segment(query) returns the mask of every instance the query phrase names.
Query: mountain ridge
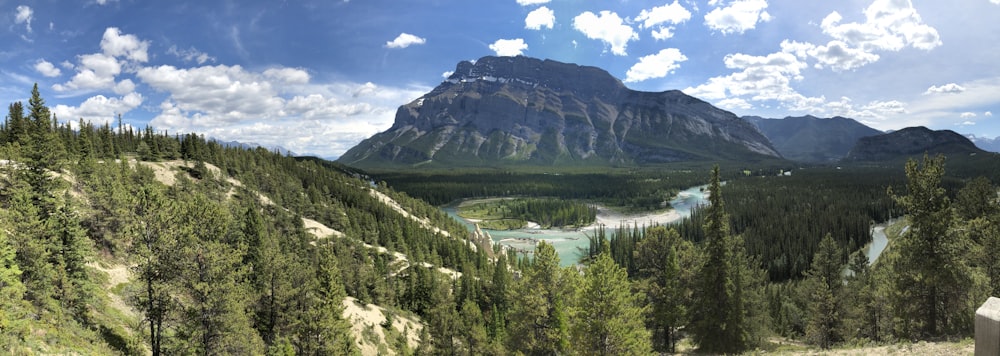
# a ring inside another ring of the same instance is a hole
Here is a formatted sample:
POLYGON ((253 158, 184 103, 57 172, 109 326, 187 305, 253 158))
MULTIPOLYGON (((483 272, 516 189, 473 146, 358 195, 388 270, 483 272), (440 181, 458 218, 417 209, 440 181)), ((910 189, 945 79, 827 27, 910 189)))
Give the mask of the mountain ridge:
POLYGON ((860 138, 884 133, 867 126, 853 119, 837 116, 830 118, 822 118, 809 115, 796 117, 789 116, 782 119, 763 118, 758 116, 746 116, 742 118, 752 123, 771 141, 774 146, 785 158, 795 161, 813 163, 826 163, 835 162, 845 157, 860 138))
POLYGON ((410 167, 428 164, 440 166, 529 165, 638 165, 695 160, 735 160, 779 158, 780 154, 758 130, 734 114, 676 90, 653 93, 630 90, 603 69, 519 56, 515 57, 484 57, 474 62, 462 61, 445 81, 425 95, 399 108, 391 128, 363 141, 340 157, 338 162, 363 168, 385 166, 410 167))
POLYGON ((886 161, 923 154, 968 155, 983 153, 988 153, 975 145, 967 137, 950 130, 932 130, 922 126, 909 127, 885 134, 861 138, 843 161, 851 162, 874 161, 886 161))

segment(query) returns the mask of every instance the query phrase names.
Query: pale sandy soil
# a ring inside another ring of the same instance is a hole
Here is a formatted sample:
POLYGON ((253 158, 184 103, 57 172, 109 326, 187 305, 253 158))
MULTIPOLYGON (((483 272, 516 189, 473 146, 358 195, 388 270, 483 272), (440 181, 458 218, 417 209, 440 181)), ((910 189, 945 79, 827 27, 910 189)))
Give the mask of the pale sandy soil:
MULTIPOLYGON (((354 297, 346 297, 343 302, 344 308, 344 318, 350 321, 352 325, 352 331, 363 355, 378 355, 378 344, 373 344, 366 341, 361 333, 370 326, 382 344, 389 344, 392 340, 386 340, 385 331, 381 325, 386 319, 384 308, 372 304, 360 305, 354 297)), ((405 333, 408 347, 414 349, 420 344, 419 335, 424 325, 418 320, 396 314, 393 319, 392 327, 400 333, 405 333)), ((395 354, 390 350, 389 355, 395 354)))
POLYGON ((91 262, 86 265, 108 275, 108 282, 102 287, 106 290, 110 300, 110 306, 118 310, 129 317, 139 319, 139 314, 130 306, 117 294, 111 290, 121 284, 128 283, 131 277, 131 272, 128 266, 122 264, 105 267, 95 262, 91 262))
POLYGON ((384 194, 373 189, 369 189, 370 194, 380 201, 398 212, 405 217, 417 222, 421 224, 425 228, 442 235, 446 237, 450 237, 449 233, 431 225, 430 222, 423 218, 418 217, 411 214, 407 211, 399 204, 389 197, 384 194))
POLYGON ((681 218, 680 214, 675 210, 667 210, 647 213, 635 214, 624 214, 603 206, 595 204, 598 210, 595 223, 587 227, 590 229, 595 228, 601 225, 612 228, 617 227, 624 224, 628 226, 639 225, 663 224, 676 221, 681 218))

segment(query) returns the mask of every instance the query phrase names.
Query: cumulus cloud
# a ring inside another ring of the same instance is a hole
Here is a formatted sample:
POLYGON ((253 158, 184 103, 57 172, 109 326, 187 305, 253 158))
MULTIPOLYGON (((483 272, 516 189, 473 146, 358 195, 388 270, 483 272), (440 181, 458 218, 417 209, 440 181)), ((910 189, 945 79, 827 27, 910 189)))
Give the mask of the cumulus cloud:
POLYGON ((59 104, 52 108, 52 111, 57 117, 66 122, 74 122, 80 119, 94 123, 96 125, 113 122, 119 114, 125 114, 141 105, 144 99, 140 93, 131 92, 121 97, 107 97, 100 95, 90 97, 78 106, 70 106, 59 104))
POLYGON ((216 58, 211 56, 192 47, 185 49, 180 49, 175 45, 167 49, 167 53, 175 56, 187 62, 194 62, 200 65, 210 61, 215 63, 216 58))
POLYGON ((907 46, 928 51, 942 44, 940 37, 936 29, 924 23, 910 0, 875 0, 869 7, 864 10, 865 22, 841 23, 843 16, 837 12, 833 12, 823 19, 820 25, 824 33, 851 46, 867 51, 898 51, 907 46))
POLYGON ((20 5, 16 7, 15 14, 15 23, 20 24, 24 23, 26 26, 26 31, 31 33, 32 31, 31 23, 33 19, 33 10, 28 6, 24 5, 20 5))
POLYGON ((843 96, 839 101, 832 101, 822 105, 833 115, 854 118, 863 122, 880 126, 879 123, 884 122, 888 118, 895 115, 904 114, 908 112, 905 104, 897 100, 883 101, 872 101, 866 104, 858 106, 854 105, 851 99, 843 96))
POLYGON ((766 0, 735 0, 725 7, 718 7, 709 12, 704 16, 705 24, 714 31, 718 31, 724 34, 741 34, 748 30, 754 29, 757 23, 770 21, 771 17, 765 10, 768 5, 766 0))
POLYGON ((454 74, 454 71, 446 71, 442 73, 442 77, 446 79, 450 77, 450 76, 454 74))
POLYGON ((517 0, 517 3, 522 6, 527 6, 545 4, 550 2, 550 0, 517 0))
POLYGON ((939 94, 943 93, 952 94, 963 93, 966 89, 960 85, 953 83, 949 83, 939 86, 932 86, 927 89, 923 94, 927 95, 932 94, 939 94))
POLYGON ((555 18, 554 11, 544 6, 542 6, 528 13, 525 19, 525 28, 535 30, 539 30, 543 27, 547 27, 549 29, 553 29, 555 18))
POLYGON ((671 4, 655 7, 649 10, 643 9, 640 13, 634 20, 641 23, 640 28, 651 28, 655 26, 666 24, 679 24, 691 19, 691 12, 686 9, 676 0, 671 4))
POLYGON ((647 29, 652 29, 651 34, 654 39, 663 40, 673 37, 674 25, 685 22, 691 18, 691 12, 686 9, 676 0, 671 4, 655 7, 649 10, 643 9, 634 21, 641 22, 640 28, 647 29))
POLYGON ((391 41, 386 42, 384 46, 387 48, 404 48, 408 47, 412 45, 420 45, 426 43, 426 39, 410 34, 406 33, 402 33, 391 41))
POLYGON ((763 56, 755 56, 743 54, 731 54, 726 56, 724 60, 726 67, 739 71, 728 75, 710 78, 707 82, 696 87, 689 87, 683 91, 687 94, 714 100, 721 100, 733 97, 748 96, 751 101, 775 101, 782 107, 796 111, 817 112, 826 98, 820 97, 808 97, 801 94, 792 88, 791 83, 803 79, 801 72, 808 65, 793 54, 782 51, 763 56))
POLYGON ((973 118, 977 117, 977 114, 973 112, 964 112, 959 115, 959 117, 965 119, 973 118))
POLYGON ((309 73, 302 69, 294 68, 271 68, 266 70, 262 73, 264 77, 275 81, 287 84, 305 84, 310 81, 310 77, 309 73))
MULTIPOLYGON (((984 111, 984 116, 989 117, 993 116, 993 115, 991 111, 986 111, 985 113, 984 111)), ((1000 0, 996 0, 999 2, 1000 2, 1000 0)))
POLYGON ((57 68, 51 63, 43 59, 39 59, 34 66, 34 69, 41 74, 46 77, 56 77, 61 75, 61 69, 57 68))
POLYGON ((609 11, 601 11, 599 16, 589 11, 587 11, 575 17, 573 21, 573 28, 584 34, 587 38, 600 40, 611 47, 611 52, 615 55, 623 56, 627 55, 626 48, 629 41, 639 39, 638 34, 619 17, 616 13, 609 11))
POLYGON ((627 71, 625 82, 638 82, 650 79, 664 77, 680 67, 679 63, 688 60, 677 48, 666 48, 657 53, 640 58, 638 63, 634 65, 627 71))
POLYGON ((815 67, 819 69, 826 67, 830 68, 836 72, 851 70, 877 61, 880 57, 879 55, 865 51, 859 48, 852 48, 842 41, 834 40, 823 46, 813 46, 806 52, 817 61, 815 67))
POLYGON ((117 28, 111 27, 106 29, 100 44, 102 52, 98 53, 79 55, 77 66, 70 63, 64 63, 63 67, 78 71, 68 82, 51 86, 54 90, 62 92, 71 91, 87 92, 96 90, 109 89, 120 95, 124 94, 128 91, 134 90, 134 84, 128 79, 121 82, 116 82, 116 77, 127 70, 132 73, 142 63, 148 61, 148 53, 149 41, 140 40, 137 36, 129 34, 122 34, 117 28))
POLYGON ((118 28, 112 27, 106 29, 101 42, 101 48, 103 53, 114 57, 123 57, 129 60, 137 62, 148 62, 148 53, 149 41, 145 41, 139 40, 137 36, 129 34, 122 35, 118 28))
POLYGON ((431 88, 397 88, 378 85, 370 82, 362 83, 343 82, 326 84, 312 83, 307 71, 296 68, 271 68, 260 72, 248 70, 239 66, 218 65, 184 68, 163 65, 143 68, 136 73, 137 78, 153 89, 166 94, 166 99, 158 104, 158 113, 151 122, 152 126, 174 132, 195 132, 224 140, 237 140, 271 146, 279 145, 300 153, 313 153, 330 158, 336 157, 363 139, 390 127, 398 104, 414 100, 431 88))
POLYGON ((493 50, 497 56, 516 56, 521 55, 523 51, 528 49, 528 45, 520 37, 515 39, 499 39, 492 44, 489 45, 489 49, 493 50))

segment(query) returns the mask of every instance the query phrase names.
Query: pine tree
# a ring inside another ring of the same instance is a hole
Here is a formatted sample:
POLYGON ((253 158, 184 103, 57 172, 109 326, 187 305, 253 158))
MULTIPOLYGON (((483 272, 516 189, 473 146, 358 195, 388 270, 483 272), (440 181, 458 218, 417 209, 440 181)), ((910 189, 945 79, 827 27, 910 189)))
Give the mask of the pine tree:
POLYGON ((970 321, 965 308, 971 283, 971 272, 964 258, 968 245, 963 235, 950 231, 954 215, 949 198, 941 183, 944 172, 944 156, 929 158, 926 154, 921 163, 911 159, 906 164, 907 196, 893 196, 908 213, 911 228, 895 241, 892 249, 899 255, 892 262, 894 293, 894 310, 898 319, 903 323, 898 328, 904 337, 926 338, 968 332, 970 321))
POLYGON ((813 259, 812 267, 807 274, 807 279, 805 283, 809 297, 809 306, 807 316, 806 338, 811 343, 826 349, 843 340, 842 333, 842 328, 844 312, 843 299, 843 281, 841 277, 843 264, 839 260, 841 252, 829 232, 821 241, 818 250, 813 259))
POLYGON ((509 297, 511 307, 508 324, 509 339, 508 350, 528 354, 560 354, 569 352, 569 332, 567 302, 563 293, 565 287, 562 280, 559 265, 559 258, 551 244, 540 241, 536 247, 533 265, 524 270, 524 276, 514 286, 509 297))
POLYGON ((626 271, 615 263, 608 252, 601 254, 587 266, 576 313, 576 319, 573 325, 574 346, 580 354, 601 355, 647 355, 652 353, 650 334, 643 324, 643 315, 646 311, 642 306, 644 295, 632 292, 626 271))

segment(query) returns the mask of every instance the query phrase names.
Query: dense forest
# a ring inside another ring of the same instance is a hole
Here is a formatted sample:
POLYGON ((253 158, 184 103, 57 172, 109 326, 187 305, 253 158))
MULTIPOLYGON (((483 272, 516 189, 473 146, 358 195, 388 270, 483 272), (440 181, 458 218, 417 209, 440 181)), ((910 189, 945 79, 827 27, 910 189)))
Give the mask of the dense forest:
POLYGON ((694 347, 707 353, 735 353, 769 347, 769 337, 779 335, 823 348, 846 344, 969 337, 974 309, 989 295, 1000 294, 1000 205, 993 179, 946 175, 944 157, 927 157, 895 167, 892 175, 856 168, 839 176, 827 171, 796 171, 792 177, 745 178, 737 171, 638 171, 610 174, 526 175, 513 182, 475 173, 463 184, 455 174, 446 190, 432 185, 406 194, 396 190, 404 179, 419 187, 418 178, 368 180, 366 175, 319 160, 288 157, 261 149, 230 148, 195 134, 173 135, 155 130, 56 120, 35 86, 27 104, 11 103, 0 133, 0 351, 13 354, 144 354, 335 355, 359 353, 469 355, 544 354, 650 354, 694 347), (679 224, 600 230, 582 264, 561 268, 553 246, 539 242, 533 254, 517 256, 479 239, 424 198, 439 203, 472 196, 542 195, 612 201, 638 209, 653 208, 677 190, 709 181, 710 203, 679 224), (884 254, 873 265, 856 250, 866 242, 871 222, 906 214, 884 254), (374 303, 385 317, 371 324, 345 318, 348 309, 368 309, 374 303), (415 329, 394 327, 396 320, 416 320, 415 329), (373 349, 365 349, 378 334, 387 338, 373 349))

